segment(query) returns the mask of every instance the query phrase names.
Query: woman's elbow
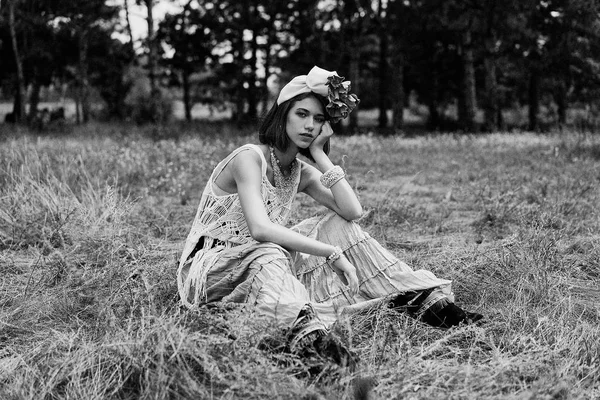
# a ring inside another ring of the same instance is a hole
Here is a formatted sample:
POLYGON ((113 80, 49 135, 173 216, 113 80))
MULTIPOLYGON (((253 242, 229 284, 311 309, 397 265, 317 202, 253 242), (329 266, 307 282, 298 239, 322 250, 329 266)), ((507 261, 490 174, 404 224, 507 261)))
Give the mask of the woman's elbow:
POLYGON ((270 241, 270 235, 269 237, 270 229, 268 226, 260 224, 254 224, 248 226, 250 233, 251 237, 255 240, 259 242, 263 242, 270 241))
POLYGON ((360 206, 356 207, 351 210, 349 210, 342 215, 343 218, 349 221, 359 220, 358 219, 362 217, 363 212, 362 208, 363 207, 360 206))

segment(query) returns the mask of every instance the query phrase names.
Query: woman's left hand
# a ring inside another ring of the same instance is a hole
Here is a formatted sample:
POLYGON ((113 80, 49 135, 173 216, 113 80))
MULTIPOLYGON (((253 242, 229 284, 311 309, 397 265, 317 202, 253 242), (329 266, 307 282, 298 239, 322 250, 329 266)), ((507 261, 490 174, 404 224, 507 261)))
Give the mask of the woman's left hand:
POLYGON ((343 283, 348 286, 349 292, 351 296, 357 295, 359 288, 359 281, 357 276, 356 269, 346 258, 343 254, 342 256, 335 261, 332 266, 335 272, 343 283))
POLYGON ((334 133, 330 124, 327 120, 322 126, 321 130, 319 134, 312 142, 309 148, 311 154, 314 154, 314 151, 323 151, 323 147, 324 145, 334 133))

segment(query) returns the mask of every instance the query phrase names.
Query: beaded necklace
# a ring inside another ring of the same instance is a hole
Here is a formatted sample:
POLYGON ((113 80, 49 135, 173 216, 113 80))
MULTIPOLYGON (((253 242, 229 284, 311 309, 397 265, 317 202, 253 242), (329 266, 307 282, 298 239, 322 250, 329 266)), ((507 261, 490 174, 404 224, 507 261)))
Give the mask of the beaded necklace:
POLYGON ((297 175, 299 171, 297 159, 293 160, 290 165, 290 173, 287 177, 283 175, 281 163, 276 156, 272 147, 269 147, 270 151, 270 160, 274 176, 275 188, 280 196, 287 202, 294 192, 297 175))

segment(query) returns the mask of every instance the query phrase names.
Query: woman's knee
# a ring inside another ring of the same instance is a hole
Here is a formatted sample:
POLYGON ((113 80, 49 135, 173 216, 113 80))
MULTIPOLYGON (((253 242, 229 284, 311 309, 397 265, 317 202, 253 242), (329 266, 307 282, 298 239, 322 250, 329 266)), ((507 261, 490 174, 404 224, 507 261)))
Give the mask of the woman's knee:
POLYGON ((336 236, 351 241, 364 238, 366 233, 363 231, 359 224, 353 221, 349 221, 333 212, 326 216, 322 222, 320 232, 327 236, 336 236))
POLYGON ((255 269, 264 269, 265 267, 270 270, 279 269, 287 273, 291 271, 291 257, 288 251, 276 244, 269 244, 269 246, 261 249, 260 254, 251 262, 249 267, 255 269))

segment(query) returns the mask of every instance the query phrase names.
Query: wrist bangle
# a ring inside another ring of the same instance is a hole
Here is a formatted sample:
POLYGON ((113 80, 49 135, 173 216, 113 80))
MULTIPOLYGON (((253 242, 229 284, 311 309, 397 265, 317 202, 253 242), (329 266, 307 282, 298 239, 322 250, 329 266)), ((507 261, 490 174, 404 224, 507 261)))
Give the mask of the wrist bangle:
POLYGON ((338 164, 321 175, 320 180, 321 184, 328 189, 345 177, 345 174, 342 168, 338 164))
POLYGON ((332 265, 332 264, 340 258, 343 252, 341 248, 335 245, 334 252, 327 257, 326 256, 326 261, 331 267, 332 265))

